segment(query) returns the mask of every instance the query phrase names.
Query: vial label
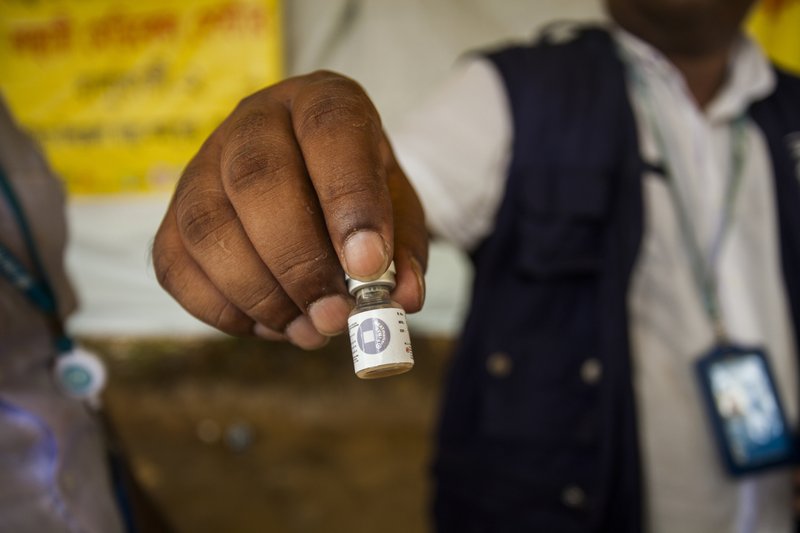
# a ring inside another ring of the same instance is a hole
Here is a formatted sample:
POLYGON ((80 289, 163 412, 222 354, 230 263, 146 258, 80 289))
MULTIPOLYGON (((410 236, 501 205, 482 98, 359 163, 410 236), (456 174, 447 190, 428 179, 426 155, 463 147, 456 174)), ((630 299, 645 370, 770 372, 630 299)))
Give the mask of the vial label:
POLYGON ((351 316, 348 322, 355 372, 359 374, 363 370, 383 365, 399 363, 413 363, 413 356, 405 313, 402 309, 392 308, 384 308, 365 311, 351 316))

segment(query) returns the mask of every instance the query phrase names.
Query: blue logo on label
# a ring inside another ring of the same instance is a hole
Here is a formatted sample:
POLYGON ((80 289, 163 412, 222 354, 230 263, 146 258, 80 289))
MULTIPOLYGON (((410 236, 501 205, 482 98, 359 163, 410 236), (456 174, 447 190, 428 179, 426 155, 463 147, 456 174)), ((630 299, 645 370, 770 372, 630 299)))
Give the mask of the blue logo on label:
POLYGON ((382 320, 375 318, 369 318, 360 323, 357 333, 357 340, 359 348, 365 353, 373 355, 378 354, 385 350, 388 346, 390 341, 390 333, 387 324, 382 320))

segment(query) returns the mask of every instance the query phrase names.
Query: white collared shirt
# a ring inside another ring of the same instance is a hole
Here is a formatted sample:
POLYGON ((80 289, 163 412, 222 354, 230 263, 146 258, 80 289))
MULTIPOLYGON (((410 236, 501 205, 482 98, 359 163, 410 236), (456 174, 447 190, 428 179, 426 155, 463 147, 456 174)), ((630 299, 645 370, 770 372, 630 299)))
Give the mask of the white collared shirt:
MULTIPOLYGON (((648 533, 787 532, 792 530, 790 477, 785 470, 733 481, 724 473, 693 375, 693 362, 712 346, 712 328, 702 306, 664 176, 643 175, 644 233, 628 299, 631 318, 630 330, 644 478, 646 523, 648 533)), ((392 137, 399 159, 420 196, 433 232, 469 249, 489 233, 503 193, 513 134, 511 114, 502 80, 488 59, 472 59, 462 64, 430 100, 411 114, 392 137)), ((698 109, 679 72, 654 48, 617 28, 612 32, 629 68, 646 79, 652 107, 678 187, 691 212, 701 246, 707 248, 719 218, 731 163, 731 124, 753 102, 772 92, 775 75, 755 43, 743 37, 733 50, 727 81, 705 110, 698 109)), ((749 121, 745 127, 745 153, 742 184, 735 207, 733 223, 719 255, 717 277, 724 321, 734 342, 766 346, 790 424, 797 421, 796 351, 782 279, 771 166, 762 133, 749 121)), ((642 153, 651 163, 661 161, 640 93, 629 82, 629 91, 637 120, 642 153)))

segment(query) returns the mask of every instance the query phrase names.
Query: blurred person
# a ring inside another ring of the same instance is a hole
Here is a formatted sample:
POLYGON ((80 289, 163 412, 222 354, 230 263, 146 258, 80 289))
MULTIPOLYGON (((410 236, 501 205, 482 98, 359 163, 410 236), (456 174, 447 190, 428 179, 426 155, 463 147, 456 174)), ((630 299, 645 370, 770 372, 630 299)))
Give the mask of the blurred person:
POLYGON ((784 405, 786 426, 797 426, 797 340, 800 310, 800 191, 797 156, 800 139, 800 81, 774 68, 740 28, 753 0, 606 0, 611 24, 597 28, 554 27, 532 46, 515 46, 468 57, 443 87, 409 117, 390 142, 368 97, 354 81, 328 71, 292 78, 247 97, 207 140, 186 168, 154 242, 154 262, 160 282, 190 313, 225 332, 286 340, 309 350, 344 330, 350 306, 343 275, 374 280, 395 260, 398 283, 392 296, 411 313, 423 305, 428 232, 458 242, 476 265, 472 305, 446 385, 435 462, 435 523, 442 532, 785 532, 792 531, 791 440, 772 470, 727 473, 695 374, 699 362, 724 363, 748 354, 775 369, 772 402, 784 405))
POLYGON ((139 532, 166 531, 162 518, 135 484, 121 455, 115 451, 113 462, 109 463, 108 435, 104 435, 102 414, 87 406, 88 397, 80 397, 84 391, 94 396, 100 391, 82 387, 87 384, 82 373, 72 389, 59 382, 58 361, 71 363, 73 372, 87 369, 96 383, 103 383, 102 369, 89 353, 75 348, 63 328, 64 319, 76 308, 76 299, 64 269, 64 251, 66 236, 64 191, 33 140, 16 125, 4 101, 0 97, 0 533, 114 533, 133 530, 134 515, 139 532), (82 368, 80 363, 88 358, 90 367, 82 368))

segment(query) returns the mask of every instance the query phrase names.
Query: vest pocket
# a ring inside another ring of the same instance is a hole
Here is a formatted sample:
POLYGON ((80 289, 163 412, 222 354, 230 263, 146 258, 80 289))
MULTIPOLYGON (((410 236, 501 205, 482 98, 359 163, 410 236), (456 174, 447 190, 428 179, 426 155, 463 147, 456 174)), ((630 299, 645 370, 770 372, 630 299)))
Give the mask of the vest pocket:
POLYGON ((600 268, 603 245, 603 230, 608 209, 608 177, 604 170, 578 167, 547 169, 539 167, 521 169, 522 176, 516 176, 518 185, 515 203, 515 224, 519 251, 517 265, 521 275, 537 279, 554 279, 592 274, 600 268))
POLYGON ((522 277, 546 280, 590 275, 596 273, 601 265, 603 245, 603 225, 599 219, 581 218, 558 218, 546 216, 523 216, 518 219, 519 246, 517 260, 517 270, 522 277))

